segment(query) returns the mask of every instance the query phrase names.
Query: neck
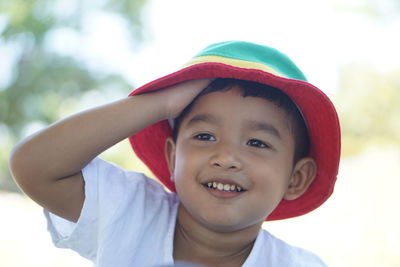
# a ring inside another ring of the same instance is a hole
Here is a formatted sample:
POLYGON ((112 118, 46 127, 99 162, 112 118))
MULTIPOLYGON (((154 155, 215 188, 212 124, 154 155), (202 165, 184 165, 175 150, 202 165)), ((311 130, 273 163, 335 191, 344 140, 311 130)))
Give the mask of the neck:
POLYGON ((229 232, 224 232, 216 231, 204 226, 192 218, 182 205, 179 205, 178 218, 176 224, 174 240, 174 260, 183 261, 201 264, 209 266, 242 266, 253 248, 254 242, 261 227, 261 223, 240 230, 229 232))

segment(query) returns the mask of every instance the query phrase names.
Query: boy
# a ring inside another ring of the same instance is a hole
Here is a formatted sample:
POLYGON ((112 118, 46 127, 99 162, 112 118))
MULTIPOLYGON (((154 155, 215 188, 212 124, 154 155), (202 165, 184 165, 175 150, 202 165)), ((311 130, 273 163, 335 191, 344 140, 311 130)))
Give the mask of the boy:
POLYGON ((321 91, 305 81, 305 77, 289 58, 272 48, 244 42, 232 41, 210 45, 180 70, 150 83, 134 91, 128 98, 72 116, 51 126, 17 145, 10 160, 11 169, 18 184, 30 197, 44 207, 49 229, 56 246, 73 249, 99 266, 154 266, 183 261, 210 266, 324 266, 318 257, 307 251, 290 246, 260 228, 264 220, 284 219, 304 214, 320 206, 332 193, 337 173, 340 151, 340 131, 337 115, 331 102, 321 91), (104 150, 126 137, 130 138, 133 149, 166 187, 177 194, 167 192, 156 182, 137 173, 124 171, 95 157, 104 150))

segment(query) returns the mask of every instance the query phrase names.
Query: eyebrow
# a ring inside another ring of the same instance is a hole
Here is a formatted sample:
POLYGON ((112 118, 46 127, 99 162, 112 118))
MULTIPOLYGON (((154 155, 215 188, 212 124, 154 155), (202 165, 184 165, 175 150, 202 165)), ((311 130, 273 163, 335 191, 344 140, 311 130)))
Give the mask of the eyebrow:
MULTIPOLYGON (((245 124, 246 128, 257 131, 262 131, 268 133, 266 134, 271 134, 279 138, 280 139, 282 138, 279 131, 272 124, 253 120, 249 120, 245 122, 245 124)), ((200 114, 196 115, 188 121, 187 126, 191 126, 199 122, 205 122, 213 124, 218 124, 219 120, 218 118, 210 114, 200 114)))
POLYGON ((246 122, 246 127, 253 130, 258 131, 262 131, 275 136, 281 139, 281 136, 279 132, 272 124, 258 121, 250 120, 246 122))

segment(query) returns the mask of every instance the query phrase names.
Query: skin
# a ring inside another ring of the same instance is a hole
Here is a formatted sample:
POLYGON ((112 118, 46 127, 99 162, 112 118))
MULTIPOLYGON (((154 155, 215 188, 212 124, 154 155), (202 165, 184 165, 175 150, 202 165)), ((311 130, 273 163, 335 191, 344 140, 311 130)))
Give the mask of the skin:
POLYGON ((239 89, 233 88, 225 92, 210 93, 200 98, 194 105, 191 111, 182 122, 176 142, 171 139, 167 141, 167 156, 171 172, 181 203, 179 209, 177 230, 175 236, 175 258, 206 264, 210 266, 240 266, 248 256, 263 221, 276 207, 282 199, 295 199, 305 192, 315 175, 315 162, 308 157, 294 164, 292 160, 295 146, 293 137, 287 123, 287 117, 284 111, 265 99, 253 97, 241 97, 239 89), (214 195, 203 184, 212 181, 236 184, 247 190, 232 197, 226 198, 214 195))
MULTIPOLYGON (((274 167, 269 164, 267 181, 261 182, 259 175, 260 169, 248 170, 247 162, 238 157, 238 152, 243 152, 250 158, 259 162, 262 153, 249 151, 254 148, 247 148, 233 136, 225 131, 221 132, 224 137, 213 149, 189 138, 189 116, 184 122, 176 144, 171 140, 167 141, 167 156, 170 168, 183 204, 179 208, 175 239, 174 256, 176 260, 185 260, 213 266, 222 266, 230 263, 230 266, 239 266, 246 258, 250 252, 254 241, 263 219, 277 205, 279 198, 295 199, 306 190, 313 177, 315 166, 311 160, 303 159, 287 170, 287 162, 277 160, 290 151, 284 144, 277 145, 283 150, 269 159, 282 165, 274 167), (201 189, 198 183, 217 173, 226 173, 236 171, 237 175, 229 175, 230 179, 239 179, 246 191, 241 198, 244 202, 235 200, 224 201, 208 198, 206 194, 196 189, 201 189), (210 151, 216 160, 214 167, 218 172, 206 166, 205 151, 210 151), (237 166, 221 172, 222 166, 227 166, 224 160, 242 162, 242 167, 237 166), (285 182, 281 181, 274 185, 274 190, 267 188, 268 184, 275 183, 277 178, 271 176, 275 167, 278 174, 285 182), (193 196, 206 200, 207 206, 213 208, 207 212, 193 196), (255 200, 262 192, 270 194, 267 201, 255 200), (248 205, 257 205, 257 212, 246 211, 246 216, 240 214, 245 209, 250 210, 248 205), (189 166, 194 168, 190 175, 189 166), (195 153, 195 146, 199 151, 195 153)), ((53 124, 39 132, 19 142, 11 153, 9 165, 14 178, 22 190, 42 207, 57 215, 74 222, 78 220, 84 201, 84 185, 81 169, 96 156, 113 145, 157 121, 176 117, 211 80, 201 79, 181 83, 159 91, 130 97, 76 114, 53 124)))

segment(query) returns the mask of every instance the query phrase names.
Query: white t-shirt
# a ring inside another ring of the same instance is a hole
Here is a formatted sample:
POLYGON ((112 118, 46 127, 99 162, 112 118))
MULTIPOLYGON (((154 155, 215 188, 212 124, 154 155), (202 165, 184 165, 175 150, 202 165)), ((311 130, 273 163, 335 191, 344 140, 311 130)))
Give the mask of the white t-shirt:
MULTIPOLYGON (((83 169, 83 174, 85 182, 85 200, 82 211, 76 224, 45 211, 45 215, 48 222, 48 229, 56 246, 62 248, 69 248, 77 252, 82 256, 94 262, 98 267, 152 266, 173 265, 173 242, 177 210, 179 200, 176 194, 169 193, 157 182, 139 173, 123 170, 112 164, 96 158, 83 169)), ((281 267, 290 266, 326 266, 316 255, 305 250, 291 246, 273 236, 264 230, 260 230, 252 250, 243 266, 277 266, 281 267)))

